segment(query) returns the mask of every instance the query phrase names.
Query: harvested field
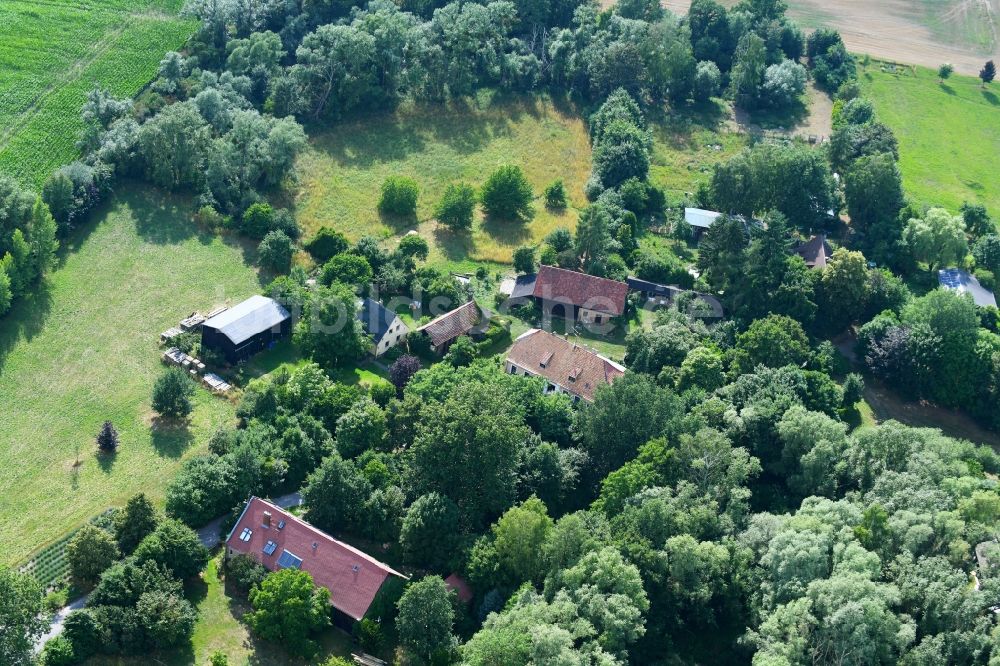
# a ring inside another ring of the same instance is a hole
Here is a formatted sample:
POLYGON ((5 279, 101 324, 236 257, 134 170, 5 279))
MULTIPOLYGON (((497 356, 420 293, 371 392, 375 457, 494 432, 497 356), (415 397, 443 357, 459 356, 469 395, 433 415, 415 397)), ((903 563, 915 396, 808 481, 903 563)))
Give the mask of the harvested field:
MULTIPOLYGON (((828 0, 790 0, 789 15, 805 28, 831 27, 840 31, 847 46, 852 52, 894 61, 935 67, 944 62, 952 62, 958 72, 975 76, 986 59, 1000 55, 997 21, 1000 16, 1000 0, 828 0)), ((665 7, 678 14, 686 14, 691 0, 662 0, 665 7)), ((721 0, 727 6, 735 5, 735 0, 721 0)))

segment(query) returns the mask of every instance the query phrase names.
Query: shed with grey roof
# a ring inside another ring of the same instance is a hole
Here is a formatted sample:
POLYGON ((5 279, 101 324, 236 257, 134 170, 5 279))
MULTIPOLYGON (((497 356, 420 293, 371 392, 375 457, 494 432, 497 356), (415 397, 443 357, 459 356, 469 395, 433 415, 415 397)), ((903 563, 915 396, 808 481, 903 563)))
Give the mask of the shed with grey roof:
POLYGON ((939 284, 943 287, 957 292, 970 294, 976 306, 991 306, 996 307, 997 303, 993 293, 981 285, 977 278, 965 271, 957 268, 939 269, 939 284))
POLYGON ((291 329, 291 316, 285 308, 271 298, 255 295, 239 304, 205 321, 202 327, 202 348, 217 350, 231 363, 236 363, 244 360, 266 348, 276 341, 288 335, 291 329))

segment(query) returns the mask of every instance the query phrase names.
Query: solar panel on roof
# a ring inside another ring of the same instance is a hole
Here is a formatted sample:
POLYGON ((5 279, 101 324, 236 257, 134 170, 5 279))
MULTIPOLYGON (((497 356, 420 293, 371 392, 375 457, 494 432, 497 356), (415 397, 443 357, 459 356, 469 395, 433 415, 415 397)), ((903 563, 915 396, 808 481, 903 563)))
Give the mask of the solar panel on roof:
POLYGON ((284 550, 278 559, 276 565, 280 568, 294 568, 299 569, 302 562, 302 559, 298 557, 286 550, 284 550))

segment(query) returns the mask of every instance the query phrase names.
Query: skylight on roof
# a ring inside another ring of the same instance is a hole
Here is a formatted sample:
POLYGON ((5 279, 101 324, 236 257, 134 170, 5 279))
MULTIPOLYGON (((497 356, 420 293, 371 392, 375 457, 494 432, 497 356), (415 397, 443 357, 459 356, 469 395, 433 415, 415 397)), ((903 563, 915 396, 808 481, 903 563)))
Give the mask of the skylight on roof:
POLYGON ((276 549, 277 545, 275 542, 269 540, 265 545, 263 549, 264 554, 269 556, 273 554, 276 549))
POLYGON ((244 528, 239 537, 240 540, 244 542, 248 542, 252 535, 252 530, 249 528, 244 528))
POLYGON ((282 529, 283 529, 286 523, 286 521, 282 520, 278 522, 277 529, 281 530, 282 529))
POLYGON ((294 568, 299 569, 302 562, 302 559, 298 557, 286 550, 284 550, 278 559, 276 565, 280 568, 294 568))

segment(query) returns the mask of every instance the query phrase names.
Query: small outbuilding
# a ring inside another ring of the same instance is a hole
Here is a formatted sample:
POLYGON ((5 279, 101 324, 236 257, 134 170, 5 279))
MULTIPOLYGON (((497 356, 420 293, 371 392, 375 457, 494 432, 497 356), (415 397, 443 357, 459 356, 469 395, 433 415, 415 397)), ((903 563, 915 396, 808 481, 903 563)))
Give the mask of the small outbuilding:
POLYGON ((820 234, 812 237, 808 240, 798 245, 795 249, 796 254, 802 257, 807 267, 811 269, 821 269, 825 268, 830 257, 832 256, 833 250, 826 238, 825 234, 820 234))
POLYGON ((455 340, 462 335, 468 335, 474 338, 480 338, 489 327, 490 312, 480 307, 475 301, 471 301, 441 316, 415 330, 417 334, 424 336, 428 339, 431 351, 437 354, 444 354, 455 340))
POLYGON ((982 307, 989 306, 997 307, 995 294, 982 286, 976 277, 966 271, 956 268, 938 270, 939 283, 941 287, 955 291, 960 294, 967 293, 971 295, 975 304, 982 307))
POLYGON ((259 295, 255 295, 239 304, 205 321, 202 325, 202 349, 211 349, 221 353, 230 364, 243 361, 266 348, 276 341, 288 335, 291 330, 291 316, 285 308, 272 299, 259 295))

